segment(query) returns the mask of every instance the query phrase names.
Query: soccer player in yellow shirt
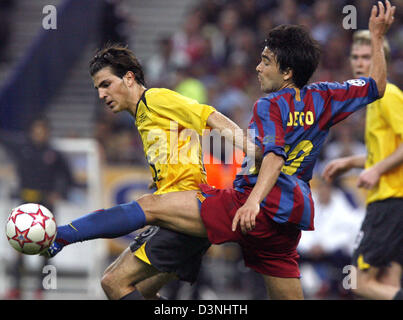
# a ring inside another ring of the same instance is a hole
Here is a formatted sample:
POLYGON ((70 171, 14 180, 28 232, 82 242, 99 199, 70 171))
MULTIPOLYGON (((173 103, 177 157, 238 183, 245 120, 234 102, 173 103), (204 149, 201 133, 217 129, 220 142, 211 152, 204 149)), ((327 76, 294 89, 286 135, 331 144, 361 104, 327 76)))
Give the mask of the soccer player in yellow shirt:
MULTIPOLYGON (((352 168, 365 168, 359 176, 357 186, 367 190, 367 212, 356 241, 356 246, 353 256, 353 262, 357 267, 357 288, 353 291, 362 297, 370 299, 392 299, 399 290, 402 273, 403 257, 403 128, 403 93, 398 87, 391 83, 387 83, 384 97, 368 105, 366 111, 365 141, 368 155, 346 157, 333 160, 324 168, 323 177, 329 181, 352 168)), ((367 76, 369 72, 372 50, 369 30, 361 30, 354 33, 350 59, 354 77, 367 76)), ((384 47, 386 61, 389 61, 389 46, 385 38, 384 47)))
MULTIPOLYGON (((163 194, 180 191, 199 190, 199 185, 207 183, 199 137, 205 129, 218 129, 224 137, 233 141, 234 145, 246 151, 248 147, 253 153, 257 147, 252 142, 248 143, 248 139, 237 125, 210 106, 198 102, 165 88, 146 88, 142 67, 132 52, 123 46, 112 45, 100 50, 90 63, 90 73, 99 96, 114 113, 126 111, 133 116, 135 125, 141 136, 145 153, 157 190, 154 194, 163 194)), ((156 293, 160 287, 175 276, 182 280, 193 283, 197 277, 203 255, 211 245, 206 237, 196 237, 157 227, 152 227, 135 237, 134 241, 106 271, 100 283, 109 299, 120 299, 157 298, 156 293)), ((50 254, 54 256, 63 246, 82 239, 74 239, 75 231, 80 230, 90 234, 95 230, 94 225, 101 229, 105 227, 109 230, 103 233, 103 238, 113 238, 133 231, 134 216, 128 211, 141 209, 135 201, 130 204, 119 205, 112 208, 95 212, 89 215, 89 220, 81 219, 75 220, 71 224, 59 227, 56 241, 57 249, 50 254), (119 225, 119 228, 109 229, 112 224, 119 225)))

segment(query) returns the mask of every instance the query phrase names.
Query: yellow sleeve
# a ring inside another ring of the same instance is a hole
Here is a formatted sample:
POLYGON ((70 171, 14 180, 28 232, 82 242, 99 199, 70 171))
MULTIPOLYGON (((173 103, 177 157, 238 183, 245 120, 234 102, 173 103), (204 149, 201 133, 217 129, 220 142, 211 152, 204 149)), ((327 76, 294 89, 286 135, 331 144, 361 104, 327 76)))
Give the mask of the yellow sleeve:
POLYGON ((403 122, 403 94, 401 90, 397 87, 395 85, 389 84, 386 91, 384 97, 380 101, 382 113, 385 119, 390 125, 395 133, 403 137, 403 128, 402 124, 403 122))
POLYGON ((216 110, 211 106, 203 104, 199 104, 196 100, 186 97, 174 91, 167 89, 152 89, 147 98, 150 102, 149 107, 156 113, 163 117, 173 120, 183 127, 196 130, 199 135, 202 135, 202 131, 206 128, 206 123, 209 115, 216 110))

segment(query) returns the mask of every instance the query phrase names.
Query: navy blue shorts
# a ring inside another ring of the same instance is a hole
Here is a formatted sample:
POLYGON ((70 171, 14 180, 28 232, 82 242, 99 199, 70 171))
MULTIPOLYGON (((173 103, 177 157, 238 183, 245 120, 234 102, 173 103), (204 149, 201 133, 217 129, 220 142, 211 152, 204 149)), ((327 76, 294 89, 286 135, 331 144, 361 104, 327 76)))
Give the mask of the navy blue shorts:
POLYGON ((140 259, 156 268, 161 272, 171 273, 175 273, 179 279, 187 282, 194 283, 197 279, 201 265, 203 256, 211 245, 207 238, 195 237, 155 226, 153 226, 137 235, 130 246, 131 251, 140 259))

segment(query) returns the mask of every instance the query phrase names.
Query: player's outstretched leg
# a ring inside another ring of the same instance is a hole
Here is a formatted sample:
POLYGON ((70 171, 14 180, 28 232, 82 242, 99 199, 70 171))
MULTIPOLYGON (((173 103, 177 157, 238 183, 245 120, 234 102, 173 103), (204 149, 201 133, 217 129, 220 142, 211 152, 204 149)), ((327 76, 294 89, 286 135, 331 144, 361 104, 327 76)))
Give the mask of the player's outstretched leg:
POLYGON ((54 257, 57 253, 61 251, 64 246, 77 242, 100 238, 115 238, 129 233, 145 226, 146 222, 146 218, 142 209, 136 201, 116 206, 108 209, 103 209, 90 213, 72 221, 70 224, 59 226, 57 229, 57 235, 55 241, 43 255, 50 257, 54 257))
POLYGON ((73 220, 70 224, 58 227, 56 239, 52 246, 43 254, 51 257, 55 256, 64 246, 81 241, 102 238, 115 238, 132 232, 143 227, 147 224, 157 225, 172 230, 185 233, 193 236, 206 237, 206 232, 200 216, 199 207, 199 203, 196 196, 198 191, 185 191, 181 192, 173 192, 160 195, 144 195, 136 201, 116 206, 109 209, 102 209, 73 220))
POLYGON ((206 229, 205 228, 200 215, 200 203, 197 197, 198 191, 192 191, 172 192, 159 195, 146 195, 137 200, 147 218, 147 223, 151 218, 153 222, 148 224, 157 225, 167 229, 187 234, 191 236, 203 237, 207 237, 206 229))

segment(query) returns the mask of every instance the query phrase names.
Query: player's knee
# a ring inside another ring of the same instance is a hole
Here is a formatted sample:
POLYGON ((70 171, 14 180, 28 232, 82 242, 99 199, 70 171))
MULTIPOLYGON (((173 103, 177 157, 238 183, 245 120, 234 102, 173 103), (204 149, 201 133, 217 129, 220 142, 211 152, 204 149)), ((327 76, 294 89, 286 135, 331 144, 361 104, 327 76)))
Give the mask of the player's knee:
POLYGON ((112 271, 110 271, 106 270, 101 279, 101 286, 103 290, 107 296, 115 300, 118 295, 119 297, 119 291, 123 289, 124 289, 124 285, 122 283, 122 279, 121 279, 112 271))
POLYGON ((112 296, 114 291, 114 281, 112 273, 106 271, 101 279, 101 286, 103 290, 108 297, 112 296))
POLYGON ((140 197, 137 201, 137 202, 141 207, 144 212, 148 224, 150 224, 155 223, 158 219, 158 210, 155 209, 158 205, 159 199, 157 195, 147 194, 140 197))

